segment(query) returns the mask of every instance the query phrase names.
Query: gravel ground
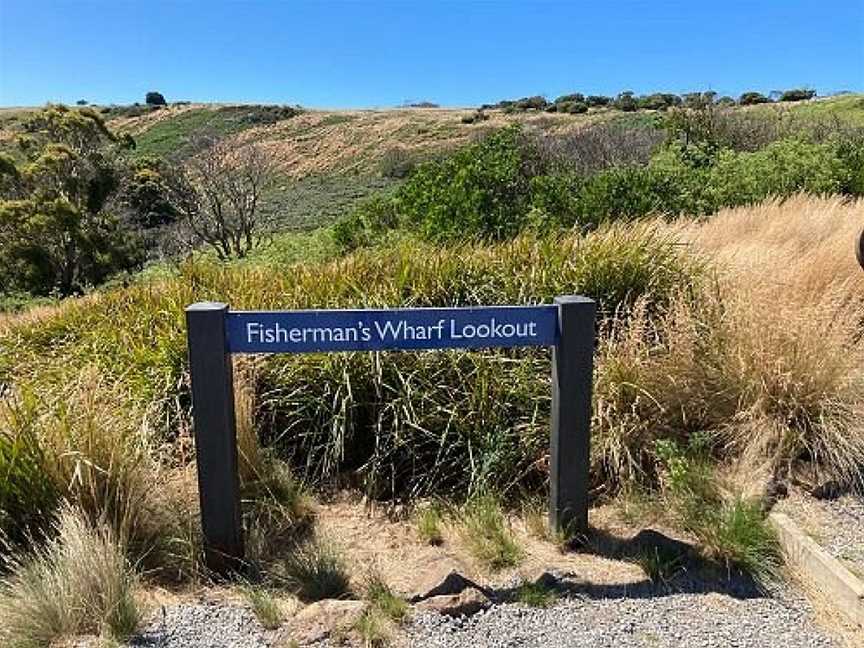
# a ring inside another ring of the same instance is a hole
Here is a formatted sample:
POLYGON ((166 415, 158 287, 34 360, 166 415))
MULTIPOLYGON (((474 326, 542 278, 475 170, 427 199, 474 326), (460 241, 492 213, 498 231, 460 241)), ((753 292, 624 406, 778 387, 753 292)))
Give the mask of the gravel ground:
POLYGON ((566 599, 547 609, 533 609, 513 604, 501 605, 468 619, 451 619, 436 615, 417 615, 409 630, 409 645, 413 647, 444 648, 507 648, 543 646, 549 648, 579 647, 613 648, 626 647, 677 648, 694 646, 718 648, 835 648, 837 644, 814 626, 808 618, 808 609, 800 600, 771 598, 737 599, 717 594, 694 594, 688 593, 648 598, 593 599, 581 597, 566 599))
POLYGON ((265 642, 261 626, 251 610, 239 607, 210 603, 192 605, 184 604, 165 607, 164 616, 159 615, 136 637, 129 644, 130 648, 263 648, 269 645, 265 642))
POLYGON ((831 535, 825 542, 825 549, 837 558, 856 564, 864 577, 864 520, 864 497, 847 495, 834 500, 819 502, 833 520, 831 535))
POLYGON ((787 513, 831 555, 846 563, 848 567, 860 577, 864 579, 864 500, 864 495, 844 495, 835 499, 817 499, 804 494, 796 494, 787 500, 781 503, 778 509, 787 513))
MULTIPOLYGON (((810 607, 797 595, 783 589, 770 597, 740 598, 718 593, 686 593, 664 594, 644 589, 624 596, 594 597, 581 594, 561 599, 552 607, 539 609, 513 604, 500 604, 469 618, 453 618, 427 613, 416 614, 406 628, 404 641, 397 644, 413 648, 494 648, 540 647, 547 648, 581 647, 686 648, 692 646, 718 648, 838 648, 839 644, 817 628, 810 618, 810 607)), ((264 633, 251 611, 240 607, 212 603, 175 605, 167 608, 164 616, 159 615, 129 644, 129 648, 271 648, 264 633)), ((322 648, 339 645, 328 641, 315 646, 322 648)))

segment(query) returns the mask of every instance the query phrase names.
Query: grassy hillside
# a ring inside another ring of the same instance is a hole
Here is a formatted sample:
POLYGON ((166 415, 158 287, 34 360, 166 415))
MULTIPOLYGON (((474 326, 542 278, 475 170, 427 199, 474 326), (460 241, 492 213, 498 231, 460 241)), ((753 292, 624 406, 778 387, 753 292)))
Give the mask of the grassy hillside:
MULTIPOLYGON (((778 577, 779 552, 764 515, 784 487, 864 489, 864 339, 864 276, 853 255, 864 205, 864 137, 854 127, 864 112, 861 96, 790 105, 736 108, 731 120, 693 111, 659 126, 656 114, 594 110, 581 114, 487 111, 427 109, 286 112, 265 107, 191 105, 110 113, 109 127, 136 137, 132 178, 149 190, 156 171, 134 165, 153 153, 186 153, 190 138, 211 133, 232 144, 255 142, 278 166, 280 178, 261 206, 273 235, 250 255, 223 261, 203 250, 103 284, 83 296, 46 301, 0 317, 0 532, 13 551, 0 553, 0 642, 42 646, 68 634, 102 632, 121 637, 136 624, 134 583, 171 585, 208 582, 200 535, 184 310, 193 301, 220 300, 235 308, 276 309, 454 306, 549 303, 556 295, 582 293, 598 301, 590 474, 593 501, 640 501, 655 519, 688 540, 718 578, 743 571, 761 579, 778 577), (105 571, 89 579, 77 555, 104 556, 105 571), (67 613, 84 596, 88 602, 86 620, 67 613), (31 574, 45 574, 53 589, 37 588, 31 574), (26 554, 34 536, 40 553, 26 554)), ((482 540, 477 559, 493 570, 502 548, 512 566, 523 553, 512 542, 503 509, 522 516, 548 491, 549 355, 547 348, 432 352, 312 354, 236 358, 235 385, 248 578, 257 585, 314 599, 289 557, 308 556, 307 572, 324 572, 341 586, 320 596, 346 597, 348 568, 314 532, 316 496, 326 501, 339 488, 420 508, 428 498, 453 511, 451 521, 482 540)), ((573 529, 547 529, 541 521, 539 536, 567 548, 573 529)), ((71 160, 68 148, 48 145, 42 163, 71 160)), ((2 141, 11 143, 22 112, 9 113, 2 141)), ((6 162, 9 177, 27 179, 33 168, 6 162)), ((23 198, 4 202, 7 218, 20 214, 23 198)))

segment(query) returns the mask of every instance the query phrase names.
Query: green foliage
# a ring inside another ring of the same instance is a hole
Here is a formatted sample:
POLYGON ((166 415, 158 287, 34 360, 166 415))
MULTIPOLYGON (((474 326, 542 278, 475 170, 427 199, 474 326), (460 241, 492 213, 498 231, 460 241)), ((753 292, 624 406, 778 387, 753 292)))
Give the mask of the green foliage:
MULTIPOLYGON (((678 288, 697 282, 701 272, 673 242, 647 227, 629 232, 621 227, 604 227, 586 236, 525 237, 494 246, 457 246, 441 249, 409 238, 388 249, 369 249, 330 264, 254 267, 246 263, 223 267, 200 259, 183 266, 180 273, 155 283, 143 283, 105 293, 98 303, 68 301, 44 324, 17 327, 0 350, 0 380, 13 383, 38 374, 41 385, 67 383, 92 364, 108 379, 127 385, 135 399, 167 408, 159 425, 174 425, 171 403, 187 403, 184 306, 203 299, 224 299, 237 308, 291 308, 413 306, 458 306, 497 303, 548 303, 555 295, 576 292, 597 297, 602 313, 613 312, 645 294, 660 308, 678 288)), ((536 465, 548 443, 548 353, 540 349, 502 352, 465 352, 272 356, 263 366, 257 388, 262 397, 255 420, 262 434, 304 481, 328 485, 350 470, 371 496, 461 495, 486 487, 506 492, 517 487, 535 487, 546 478, 536 465)))
POLYGON ((336 243, 343 249, 350 250, 369 245, 379 239, 386 233, 394 229, 399 225, 400 219, 396 203, 391 196, 386 194, 373 196, 356 207, 351 214, 335 223, 333 227, 333 237, 336 243))
POLYGON ((637 100, 634 96, 634 93, 630 91, 626 91, 619 94, 614 101, 615 108, 624 112, 633 112, 639 108, 637 100))
MULTIPOLYGON (((604 142, 591 140, 580 145, 532 140, 522 135, 517 126, 500 130, 481 142, 469 145, 447 158, 419 166, 406 183, 392 193, 368 199, 335 226, 334 239, 345 250, 375 244, 391 229, 405 227, 419 230, 425 237, 436 241, 481 238, 497 240, 511 237, 528 227, 544 231, 558 227, 589 226, 615 219, 630 220, 650 215, 709 214, 722 208, 755 203, 770 197, 784 197, 800 192, 819 194, 844 193, 858 195, 864 184, 864 138, 835 128, 836 136, 816 136, 802 125, 797 136, 770 141, 758 150, 731 150, 729 142, 745 136, 744 130, 762 128, 757 124, 731 124, 707 103, 713 98, 705 92, 688 99, 696 108, 672 108, 661 121, 667 130, 667 143, 646 165, 618 164, 593 173, 572 171, 587 155, 603 156, 604 142)), ((556 106, 567 107, 566 100, 556 106)))
POLYGON ((146 93, 145 100, 146 105, 158 106, 163 106, 168 105, 164 97, 161 93, 155 91, 151 91, 146 93))
POLYGON ((135 575, 113 533, 104 525, 93 525, 71 508, 65 507, 57 519, 51 539, 28 554, 18 555, 11 560, 14 571, 0 582, 0 638, 4 646, 49 646, 59 640, 82 634, 101 634, 107 638, 124 639, 136 629, 139 613, 134 597, 135 575))
POLYGON ((404 214, 407 221, 420 227, 426 236, 438 240, 458 238, 473 234, 499 239, 511 236, 517 232, 528 207, 529 176, 525 169, 526 153, 518 144, 520 135, 518 128, 508 128, 497 132, 479 143, 468 146, 442 161, 426 163, 418 167, 407 183, 398 190, 396 198, 400 215, 404 214))
POLYGON ((656 585, 669 585, 674 578, 684 569, 684 557, 677 551, 671 548, 656 546, 644 548, 633 557, 633 561, 642 568, 648 578, 656 585))
POLYGON ((367 577, 364 587, 364 594, 371 606, 390 620, 398 623, 403 621, 409 613, 409 608, 407 603, 393 592, 380 573, 372 571, 367 577))
POLYGON ((442 545, 444 540, 442 530, 443 516, 439 506, 433 504, 422 508, 415 514, 415 521, 418 537, 423 543, 434 546, 442 545))
POLYGON ((497 570, 518 565, 524 558, 524 551, 515 538, 499 502, 496 498, 490 495, 477 495, 467 502, 462 511, 460 517, 462 538, 472 555, 489 569, 497 570))
MULTIPOLYGON (((669 439, 656 441, 656 451, 661 467, 661 479, 666 498, 678 522, 697 537, 708 556, 722 561, 726 566, 740 569, 763 582, 776 576, 780 560, 779 547, 775 535, 765 519, 765 514, 759 502, 739 497, 725 498, 718 487, 710 457, 710 437, 703 434, 693 434, 685 447, 669 439)), ((646 563, 650 568, 660 572, 669 570, 668 560, 659 556, 656 564, 646 563)))
POLYGON ((739 98, 738 103, 743 106, 750 105, 769 103, 770 99, 759 92, 751 91, 742 94, 739 98))
POLYGON ((187 109, 155 122, 142 133, 136 136, 136 145, 135 154, 142 156, 177 156, 184 157, 194 151, 190 144, 203 136, 212 137, 224 137, 258 125, 274 123, 295 116, 300 110, 287 106, 269 106, 249 105, 247 106, 230 106, 187 109))
MULTIPOLYGON (((10 401, 0 409, 0 544, 5 537, 17 544, 30 536, 37 536, 56 505, 59 495, 53 483, 46 476, 46 459, 34 426, 38 401, 29 395, 17 403, 10 401)), ((0 571, 4 561, 0 558, 0 571)))
POLYGON ((773 143, 761 150, 751 153, 736 153, 723 150, 718 156, 709 178, 708 192, 717 207, 756 203, 770 196, 787 196, 799 191, 820 195, 840 192, 847 181, 850 171, 844 166, 844 161, 838 154, 838 146, 831 144, 810 144, 802 141, 788 140, 773 143))
POLYGON ((529 607, 538 608, 546 608, 551 606, 558 600, 558 595, 556 591, 540 582, 522 582, 515 590, 513 594, 513 600, 529 607))
POLYGON ((166 179, 166 163, 161 159, 149 156, 137 159, 132 163, 128 179, 122 191, 122 199, 132 212, 134 222, 143 229, 148 229, 172 223, 177 219, 176 211, 168 199, 169 190, 166 179))
POLYGON ((816 94, 815 90, 807 89, 791 89, 783 92, 778 101, 785 102, 802 101, 812 99, 816 94))
POLYGON ((89 109, 71 110, 62 106, 50 106, 28 117, 24 125, 27 136, 22 142, 23 164, 16 165, 6 156, 0 164, 0 290, 30 292, 41 296, 56 292, 65 295, 105 280, 110 274, 139 266, 143 259, 136 237, 119 219, 108 201, 119 191, 120 169, 114 158, 118 152, 117 138, 107 130, 98 115, 89 109))
POLYGON ((271 592, 259 587, 249 587, 244 589, 245 596, 258 620, 265 629, 270 630, 276 629, 280 627, 283 621, 283 616, 279 606, 278 601, 271 592))

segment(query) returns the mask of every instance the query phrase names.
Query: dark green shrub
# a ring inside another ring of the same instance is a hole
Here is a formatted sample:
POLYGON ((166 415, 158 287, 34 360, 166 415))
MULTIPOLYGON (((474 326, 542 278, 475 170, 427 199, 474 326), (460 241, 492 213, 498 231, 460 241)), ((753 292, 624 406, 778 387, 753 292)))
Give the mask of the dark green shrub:
POLYGON ((738 101, 739 105, 753 105, 771 102, 769 98, 758 92, 751 91, 742 94, 738 101))
POLYGON ((387 232, 397 227, 400 221, 397 201, 389 195, 377 195, 363 202, 349 215, 336 223, 333 228, 334 239, 340 247, 349 250, 369 245, 377 240, 387 232))
POLYGON ((846 175, 843 182, 842 192, 848 194, 858 196, 864 195, 864 137, 844 139, 838 144, 837 153, 846 171, 846 175))
POLYGON ((610 97, 594 95, 588 95, 585 100, 585 103, 590 107, 599 107, 606 106, 613 102, 613 101, 610 97))
POLYGON ((569 225, 578 224, 582 212, 579 208, 579 193, 584 181, 581 176, 574 174, 561 174, 537 176, 531 179, 531 206, 534 211, 532 215, 532 224, 536 226, 553 225, 569 225))
POLYGON ((580 93, 574 93, 561 96, 555 99, 554 104, 566 103, 581 102, 585 102, 585 97, 580 93))
POLYGON ((783 140, 770 144, 762 150, 749 153, 738 153, 726 150, 720 152, 716 164, 712 167, 709 180, 710 190, 718 206, 730 206, 755 203, 771 196, 787 196, 799 191, 815 194, 828 194, 841 192, 849 175, 835 146, 827 144, 811 144, 797 140, 783 140))
POLYGON ((783 92, 778 101, 785 102, 802 101, 812 99, 816 94, 815 90, 805 89, 791 89, 783 92))
POLYGON ((151 91, 146 93, 145 99, 145 103, 150 106, 163 106, 168 105, 164 97, 161 93, 155 91, 151 91))
POLYGON ((452 239, 475 235, 499 239, 511 236, 520 230, 528 212, 530 179, 527 164, 528 153, 520 144, 520 132, 518 127, 511 127, 497 132, 480 142, 466 147, 446 159, 420 165, 408 181, 397 192, 399 211, 409 222, 418 226, 431 239, 452 239))
POLYGON ((638 109, 637 101, 632 91, 626 91, 619 94, 615 100, 614 105, 615 108, 624 112, 632 112, 638 109))
POLYGON ((544 96, 534 96, 519 99, 515 103, 517 110, 523 111, 534 110, 538 111, 543 110, 547 107, 548 103, 544 96))

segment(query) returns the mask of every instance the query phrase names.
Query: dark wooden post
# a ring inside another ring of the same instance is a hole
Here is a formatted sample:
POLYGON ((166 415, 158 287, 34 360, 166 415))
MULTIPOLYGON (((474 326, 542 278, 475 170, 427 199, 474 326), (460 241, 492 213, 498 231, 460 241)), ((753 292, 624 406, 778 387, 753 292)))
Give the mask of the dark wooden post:
POLYGON ((552 368, 552 398, 550 460, 550 526, 554 529, 565 529, 569 531, 585 531, 588 524, 588 494, 590 459, 590 430, 592 407, 592 392, 596 305, 593 300, 579 296, 562 296, 554 298, 559 310, 559 344, 553 349, 552 368))
POLYGON ((186 309, 186 318, 189 354, 201 519, 207 565, 216 572, 224 574, 239 568, 244 556, 238 469, 232 359, 227 347, 226 330, 227 304, 204 302, 191 305, 186 309))

